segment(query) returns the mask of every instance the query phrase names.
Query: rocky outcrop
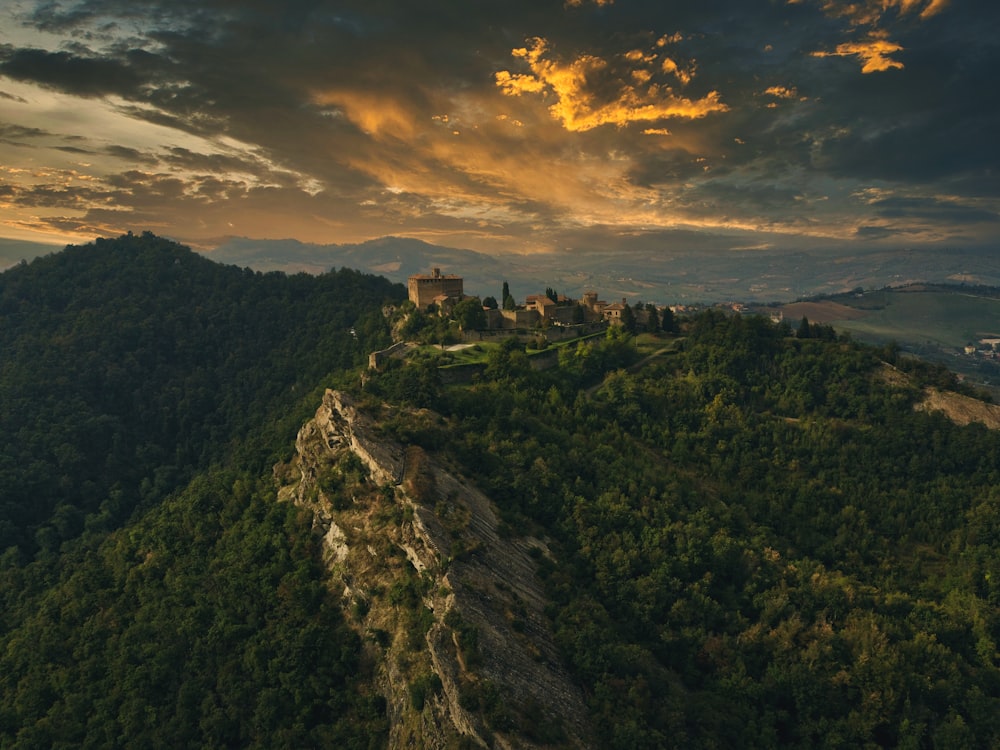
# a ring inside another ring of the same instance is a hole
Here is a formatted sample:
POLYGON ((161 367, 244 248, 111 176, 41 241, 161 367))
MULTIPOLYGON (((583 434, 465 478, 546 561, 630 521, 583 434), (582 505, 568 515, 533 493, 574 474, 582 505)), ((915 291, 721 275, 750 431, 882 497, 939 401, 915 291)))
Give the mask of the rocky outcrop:
POLYGON ((469 482, 450 473, 419 447, 403 445, 381 433, 377 421, 341 392, 327 391, 315 416, 298 434, 296 462, 285 470, 280 496, 310 509, 330 568, 343 583, 345 608, 364 635, 378 668, 380 687, 387 699, 392 747, 446 747, 461 743, 500 748, 588 747, 590 735, 582 693, 561 664, 545 615, 546 597, 536 574, 536 560, 550 553, 541 540, 504 533, 491 501, 469 482))
POLYGON ((1000 405, 993 404, 977 399, 950 391, 942 391, 936 388, 929 387, 924 389, 924 399, 914 406, 915 410, 931 412, 937 411, 941 412, 954 423, 961 425, 976 423, 982 424, 990 429, 1000 429, 1000 405))
MULTIPOLYGON (((922 398, 912 406, 917 411, 942 413, 946 418, 959 425, 981 424, 992 430, 1000 429, 1000 405, 989 403, 982 400, 951 391, 945 391, 929 386, 922 389, 922 398)), ((877 374, 885 382, 891 385, 901 387, 914 387, 913 378, 888 363, 883 363, 877 374)))

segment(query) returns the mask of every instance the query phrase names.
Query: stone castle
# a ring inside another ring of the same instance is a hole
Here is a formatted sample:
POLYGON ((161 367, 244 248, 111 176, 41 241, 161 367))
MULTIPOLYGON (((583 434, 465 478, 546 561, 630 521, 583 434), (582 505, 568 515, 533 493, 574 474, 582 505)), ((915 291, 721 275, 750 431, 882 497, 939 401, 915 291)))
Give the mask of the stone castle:
MULTIPOLYGON (((559 294, 556 301, 543 294, 528 295, 524 304, 512 310, 486 309, 488 328, 493 329, 529 328, 542 324, 555 323, 565 325, 604 321, 614 324, 621 323, 622 310, 627 306, 627 300, 623 298, 621 302, 609 303, 599 299, 597 292, 587 291, 581 300, 575 300, 559 294)), ((410 301, 420 310, 427 310, 432 304, 439 310, 447 311, 456 303, 465 298, 463 277, 453 274, 442 274, 440 268, 433 268, 431 274, 416 274, 408 277, 408 293, 410 301)))
POLYGON ((433 269, 430 275, 422 274, 408 276, 408 292, 409 298, 419 310, 425 310, 432 304, 442 307, 444 303, 450 300, 457 301, 464 297, 463 278, 453 274, 441 274, 439 267, 433 269))

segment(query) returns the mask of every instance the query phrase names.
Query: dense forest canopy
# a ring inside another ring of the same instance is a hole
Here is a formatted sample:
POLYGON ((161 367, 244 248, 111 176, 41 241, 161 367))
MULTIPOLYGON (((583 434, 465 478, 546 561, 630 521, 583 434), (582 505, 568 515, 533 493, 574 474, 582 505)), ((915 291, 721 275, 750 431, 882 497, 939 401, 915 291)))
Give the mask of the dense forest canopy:
POLYGON ((385 727, 384 707, 363 683, 355 634, 344 628, 338 604, 330 595, 305 520, 291 506, 275 504, 270 465, 291 452, 296 431, 315 407, 317 393, 389 340, 381 305, 403 301, 403 287, 346 269, 318 276, 270 274, 218 265, 176 244, 145 233, 69 248, 0 274, 0 705, 0 747, 174 747, 377 746, 385 727))
POLYGON ((534 372, 516 346, 499 353, 476 385, 433 389, 433 380, 389 371, 368 387, 447 415, 447 428, 415 430, 411 438, 447 455, 495 498, 511 527, 549 536, 558 543, 557 561, 541 561, 553 601, 551 612, 566 658, 586 687, 603 747, 985 747, 1000 744, 1000 547, 1000 434, 913 410, 924 383, 958 386, 943 368, 899 360, 891 348, 879 351, 844 340, 820 325, 800 329, 709 311, 690 320, 675 348, 630 371, 638 356, 619 336, 563 353, 558 370, 534 372), (909 379, 885 376, 887 358, 912 372, 909 379))
MULTIPOLYGON (((54 549, 80 532, 85 519, 108 529, 124 520, 140 502, 152 503, 237 448, 262 467, 273 461, 274 444, 259 441, 262 425, 273 419, 287 420, 290 410, 327 375, 358 365, 369 351, 388 340, 380 305, 403 300, 403 287, 345 269, 320 276, 265 274, 217 264, 173 243, 148 234, 73 246, 0 275, 0 551, 15 546, 28 553, 54 549)), ((286 422, 286 440, 300 424, 286 422)))
POLYGON ((553 554, 536 559, 550 598, 548 613, 565 661, 585 691, 600 747, 861 747, 970 748, 1000 745, 1000 434, 912 409, 926 385, 959 388, 950 372, 852 342, 821 325, 790 326, 709 311, 679 321, 679 334, 643 335, 643 351, 623 329, 558 350, 558 366, 540 372, 515 340, 494 348, 472 384, 444 386, 434 360, 427 357, 356 377, 369 352, 390 341, 383 306, 403 301, 403 287, 345 269, 316 277, 258 273, 216 264, 148 233, 72 247, 0 275, 0 747, 385 747, 388 712, 319 560, 308 517, 276 499, 271 465, 291 454, 295 433, 329 385, 352 389, 364 405, 399 405, 384 432, 439 456, 491 494, 509 533, 545 537, 553 554))

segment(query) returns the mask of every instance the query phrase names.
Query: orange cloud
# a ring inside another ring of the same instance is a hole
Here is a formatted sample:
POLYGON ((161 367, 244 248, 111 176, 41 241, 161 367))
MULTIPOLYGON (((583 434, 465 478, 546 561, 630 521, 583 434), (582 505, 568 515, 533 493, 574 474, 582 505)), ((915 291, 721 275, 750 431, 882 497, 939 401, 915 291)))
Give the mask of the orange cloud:
POLYGON ((923 19, 931 17, 944 10, 949 4, 950 0, 931 0, 921 12, 919 16, 923 19))
POLYGON ((655 62, 657 58, 656 54, 650 54, 637 49, 628 52, 624 55, 625 59, 636 64, 637 62, 650 63, 655 62))
POLYGON ((916 14, 921 21, 925 21, 943 11, 949 4, 951 0, 819 0, 825 13, 832 17, 848 19, 854 27, 869 27, 868 40, 839 44, 834 52, 824 51, 812 52, 813 57, 842 56, 856 56, 864 61, 862 73, 882 72, 892 69, 902 69, 905 65, 889 56, 904 48, 888 40, 889 32, 881 26, 902 17, 916 14))
MULTIPOLYGON (((670 86, 653 82, 653 74, 647 69, 630 70, 625 76, 607 60, 593 55, 583 55, 567 62, 549 56, 546 40, 537 38, 532 40, 529 47, 512 50, 512 56, 525 60, 531 74, 514 74, 508 71, 495 73, 495 82, 504 95, 542 94, 555 100, 549 107, 550 115, 570 131, 586 131, 607 124, 623 127, 632 123, 674 118, 696 119, 729 109, 717 91, 711 91, 699 100, 677 95, 670 86)), ((647 56, 631 52, 621 56, 624 62, 651 62, 647 56)), ((674 65, 666 68, 684 81, 678 66, 674 65)))
POLYGON ((917 13, 920 19, 925 20, 934 16, 943 11, 949 4, 951 0, 868 0, 844 2, 843 0, 822 0, 823 9, 829 16, 848 18, 854 25, 877 25, 891 10, 901 15, 917 13))
POLYGON ((661 64, 661 68, 664 73, 673 74, 682 84, 687 85, 694 77, 694 65, 687 69, 682 69, 672 58, 664 58, 661 64))
POLYGON ((658 39, 656 43, 656 47, 663 47, 669 44, 675 44, 683 41, 684 37, 680 32, 676 32, 672 35, 666 35, 658 39))
POLYGON ((818 51, 811 53, 813 57, 844 56, 856 56, 865 62, 861 72, 866 74, 904 68, 904 64, 888 56, 904 49, 901 45, 882 39, 873 39, 865 42, 839 44, 834 52, 818 51))
POLYGON ((327 91, 314 94, 313 101, 317 106, 328 107, 332 106, 344 111, 345 116, 364 133, 376 138, 394 137, 403 140, 409 140, 415 131, 415 119, 412 112, 398 101, 374 93, 344 90, 342 91, 327 91))
POLYGON ((795 98, 797 95, 797 91, 794 87, 776 86, 768 87, 764 92, 764 94, 780 98, 795 98))

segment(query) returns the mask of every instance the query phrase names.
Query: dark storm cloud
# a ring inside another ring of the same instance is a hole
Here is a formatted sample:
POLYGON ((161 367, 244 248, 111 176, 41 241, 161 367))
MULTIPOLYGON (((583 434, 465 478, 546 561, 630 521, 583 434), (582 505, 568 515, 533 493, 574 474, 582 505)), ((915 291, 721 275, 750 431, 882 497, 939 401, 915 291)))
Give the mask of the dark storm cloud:
POLYGON ((83 57, 67 52, 50 52, 39 49, 21 49, 9 51, 0 64, 0 74, 16 80, 33 82, 79 96, 104 96, 110 94, 118 94, 124 96, 134 96, 144 80, 140 73, 126 61, 95 57, 83 57))
POLYGON ((896 197, 877 201, 872 204, 877 214, 882 217, 894 219, 907 218, 933 219, 957 224, 988 223, 1000 223, 1000 214, 995 210, 978 208, 950 203, 935 199, 921 198, 900 198, 896 197))
POLYGON ((909 26, 897 38, 903 49, 897 56, 903 67, 876 75, 856 76, 842 69, 844 62, 822 60, 825 78, 815 83, 824 87, 825 108, 819 113, 825 122, 836 125, 837 134, 822 141, 815 166, 838 176, 908 182, 926 182, 969 175, 1000 166, 1000 156, 995 135, 1000 118, 1000 98, 993 78, 1000 67, 1000 52, 995 31, 1000 27, 1000 13, 996 4, 953 4, 939 15, 939 22, 909 26))
POLYGON ((869 226, 865 225, 857 228, 855 233, 858 238, 864 240, 882 240, 891 238, 906 233, 883 226, 869 226))
POLYGON ((111 145, 104 150, 106 154, 135 164, 154 165, 159 163, 159 159, 152 155, 141 151, 137 149, 118 145, 111 145))
POLYGON ((35 139, 50 135, 49 131, 34 127, 26 127, 8 123, 0 123, 0 141, 16 145, 29 145, 24 142, 30 139, 35 139))

